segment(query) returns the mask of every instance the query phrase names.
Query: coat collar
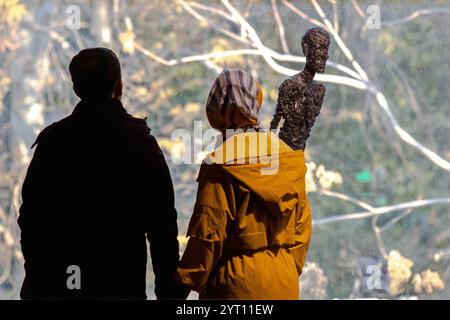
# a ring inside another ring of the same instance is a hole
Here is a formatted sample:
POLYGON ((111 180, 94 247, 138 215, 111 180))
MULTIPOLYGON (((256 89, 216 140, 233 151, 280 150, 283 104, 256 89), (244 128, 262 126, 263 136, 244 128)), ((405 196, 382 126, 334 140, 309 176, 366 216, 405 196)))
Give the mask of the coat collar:
POLYGON ((78 103, 74 109, 72 114, 74 115, 87 114, 100 111, 111 113, 127 113, 120 100, 115 99, 111 97, 106 97, 108 98, 94 99, 82 100, 78 103))

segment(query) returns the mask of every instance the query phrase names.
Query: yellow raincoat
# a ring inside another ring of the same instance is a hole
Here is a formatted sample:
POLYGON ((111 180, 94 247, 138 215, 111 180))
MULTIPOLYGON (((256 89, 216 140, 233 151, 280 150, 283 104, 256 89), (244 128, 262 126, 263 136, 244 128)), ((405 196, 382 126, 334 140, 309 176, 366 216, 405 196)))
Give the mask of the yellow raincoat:
POLYGON ((197 180, 199 184, 196 203, 187 234, 190 238, 176 274, 177 281, 200 293, 200 299, 299 299, 299 279, 304 263, 310 241, 311 231, 311 218, 310 209, 305 189, 305 179, 306 167, 303 151, 294 151, 272 133, 261 132, 238 133, 229 138, 208 157, 201 166, 197 180))

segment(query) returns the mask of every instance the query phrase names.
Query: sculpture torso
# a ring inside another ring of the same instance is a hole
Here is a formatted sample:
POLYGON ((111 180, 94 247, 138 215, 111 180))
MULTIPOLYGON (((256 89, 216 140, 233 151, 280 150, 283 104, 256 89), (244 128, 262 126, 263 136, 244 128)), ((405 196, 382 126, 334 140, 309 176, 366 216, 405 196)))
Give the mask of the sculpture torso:
POLYGON ((302 72, 284 81, 281 85, 279 89, 278 101, 275 114, 271 124, 271 129, 276 128, 281 118, 285 119, 283 125, 280 129, 279 137, 294 150, 304 150, 306 143, 316 119, 320 112, 325 92, 325 86, 313 80, 307 81, 302 72))

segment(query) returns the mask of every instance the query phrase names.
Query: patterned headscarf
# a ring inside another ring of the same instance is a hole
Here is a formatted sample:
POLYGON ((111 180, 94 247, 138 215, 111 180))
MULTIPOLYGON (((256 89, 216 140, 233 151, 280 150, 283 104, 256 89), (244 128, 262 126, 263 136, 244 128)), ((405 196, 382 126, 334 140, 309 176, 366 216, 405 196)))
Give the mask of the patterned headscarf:
POLYGON ((206 105, 206 113, 209 121, 212 127, 219 130, 242 128, 248 126, 256 126, 259 124, 258 119, 258 114, 262 101, 262 91, 259 84, 249 73, 239 69, 224 69, 219 75, 215 81, 210 91, 206 105))

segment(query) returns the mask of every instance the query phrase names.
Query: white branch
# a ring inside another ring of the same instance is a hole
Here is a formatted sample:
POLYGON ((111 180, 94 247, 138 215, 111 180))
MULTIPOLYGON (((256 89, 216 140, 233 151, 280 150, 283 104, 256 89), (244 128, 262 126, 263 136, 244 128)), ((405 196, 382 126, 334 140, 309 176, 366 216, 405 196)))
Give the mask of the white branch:
POLYGON ((419 150, 420 151, 433 162, 445 170, 450 172, 450 162, 441 157, 431 150, 416 140, 405 130, 399 125, 389 106, 389 105, 384 95, 378 90, 374 90, 373 92, 377 101, 380 106, 385 112, 394 129, 394 130, 403 141, 419 150))
MULTIPOLYGON (((233 17, 222 10, 212 7, 201 4, 193 1, 189 1, 188 4, 191 7, 193 7, 221 16, 232 22, 236 22, 233 17)), ((201 17, 200 15, 197 16, 201 17)))
MULTIPOLYGON (((254 43, 261 53, 263 58, 268 64, 271 68, 280 73, 291 76, 299 72, 298 70, 291 69, 280 65, 274 60, 271 54, 271 50, 265 47, 255 30, 229 2, 228 0, 221 0, 224 5, 246 30, 247 30, 248 36, 254 43)), ((320 81, 339 84, 343 84, 349 86, 362 90, 369 89, 367 83, 363 81, 341 76, 322 74, 316 75, 316 79, 320 81)), ((370 89, 375 90, 371 88, 370 89)))
MULTIPOLYGON (((306 57, 302 56, 298 56, 287 54, 282 54, 273 50, 269 48, 265 47, 265 50, 267 50, 273 58, 279 61, 286 61, 293 62, 306 63, 306 57)), ((328 60, 326 64, 327 66, 332 67, 349 75, 353 78, 360 80, 361 80, 361 78, 359 74, 353 70, 341 64, 328 60)))
POLYGON ((284 27, 283 22, 276 4, 276 0, 271 0, 271 3, 276 23, 277 23, 279 33, 283 51, 287 54, 289 54, 289 50, 286 39, 285 31, 284 27))
POLYGON ((406 209, 415 208, 432 205, 439 204, 450 204, 450 198, 432 198, 434 199, 420 200, 414 201, 376 208, 363 212, 354 213, 348 214, 337 215, 329 217, 313 220, 313 225, 317 225, 335 222, 367 218, 375 216, 389 213, 406 209))
POLYGON ((302 11, 289 2, 285 0, 281 0, 282 3, 288 8, 296 14, 298 15, 312 24, 325 28, 325 26, 319 21, 313 18, 306 14, 302 11))
POLYGON ((361 9, 360 5, 358 4, 356 0, 351 0, 351 2, 354 8, 358 15, 362 18, 366 17, 366 16, 365 12, 361 9))
MULTIPOLYGON (((400 139, 419 150, 421 152, 434 163, 445 170, 450 172, 450 162, 440 156, 416 140, 405 130, 401 127, 392 112, 383 93, 378 90, 372 82, 370 82, 366 73, 354 58, 350 51, 325 15, 322 9, 315 0, 311 1, 324 22, 326 27, 332 35, 345 55, 355 68, 356 72, 342 65, 330 62, 329 65, 352 76, 353 78, 336 75, 324 74, 320 74, 316 75, 316 80, 328 83, 332 83, 344 85, 361 90, 367 90, 374 95, 378 104, 387 115, 390 122, 400 139)), ((253 43, 249 43, 256 47, 268 65, 274 70, 281 74, 292 76, 300 71, 291 69, 278 64, 275 60, 284 61, 295 61, 304 62, 305 57, 298 57, 280 54, 266 47, 262 42, 255 30, 230 3, 228 0, 221 0, 225 7, 230 11, 232 21, 237 21, 253 43)), ((167 61, 158 57, 151 52, 142 50, 142 52, 160 63, 167 64, 167 61)), ((195 13, 196 18, 202 21, 207 20, 197 13, 186 3, 182 1, 186 10, 193 14, 195 13)), ((295 8, 288 1, 282 1, 287 7, 295 8)), ((202 60, 205 56, 201 57, 194 57, 192 61, 202 60)), ((254 51, 248 54, 256 54, 254 51)), ((237 35, 231 34, 235 37, 237 35)))
POLYGON ((336 198, 350 202, 359 206, 371 212, 375 210, 375 207, 374 207, 363 201, 352 197, 345 194, 340 193, 329 190, 323 189, 321 189, 317 191, 317 193, 328 196, 336 198))
POLYGON ((237 41, 245 43, 248 43, 243 35, 240 36, 221 27, 220 27, 210 20, 201 15, 196 11, 192 8, 193 7, 183 0, 178 0, 178 1, 188 13, 190 13, 193 17, 199 21, 205 26, 209 25, 223 34, 237 41))
MULTIPOLYGON (((264 47, 262 50, 254 49, 240 49, 217 52, 188 56, 182 58, 167 60, 157 55, 151 51, 145 48, 139 43, 135 41, 135 49, 142 53, 156 62, 167 66, 171 66, 183 63, 196 62, 201 62, 214 59, 240 55, 249 55, 264 56, 265 53, 273 62, 272 68, 281 74, 291 76, 299 72, 299 70, 291 69, 280 65, 273 60, 274 59, 282 61, 305 62, 305 58, 289 55, 282 55, 264 47)), ((366 90, 369 89, 368 85, 363 81, 343 76, 327 74, 318 74, 315 79, 322 82, 346 85, 347 86, 362 90, 366 90)), ((352 70, 348 70, 345 66, 330 62, 330 65, 341 71, 352 73, 352 70)))
POLYGON ((345 44, 332 24, 326 16, 322 9, 315 0, 310 0, 319 15, 322 19, 329 32, 331 33, 339 47, 347 58, 352 64, 354 68, 360 75, 362 80, 368 81, 368 77, 366 73, 360 65, 354 58, 350 50, 345 44))
POLYGON ((261 55, 259 50, 253 49, 240 49, 217 52, 214 52, 203 54, 188 56, 182 58, 176 59, 167 60, 157 55, 151 51, 145 48, 139 43, 135 41, 135 49, 139 51, 148 57, 155 61, 159 63, 167 66, 171 66, 184 63, 195 62, 227 57, 233 56, 244 55, 261 55))
MULTIPOLYGON (((299 72, 298 70, 291 69, 280 65, 276 62, 272 56, 271 52, 262 42, 255 30, 229 2, 228 0, 221 0, 224 5, 246 30, 249 37, 260 51, 262 56, 271 68, 280 73, 291 76, 299 72)), ((341 76, 322 74, 324 75, 319 75, 315 78, 320 81, 339 84, 343 84, 359 89, 363 90, 368 88, 367 84, 363 81, 341 76)))
POLYGON ((408 16, 404 18, 399 19, 390 21, 382 22, 382 27, 388 27, 397 25, 402 24, 406 22, 408 22, 418 18, 418 17, 426 15, 439 13, 450 14, 450 10, 449 9, 441 8, 433 8, 431 9, 426 9, 418 10, 414 12, 408 16))
POLYGON ((319 5, 316 0, 310 0, 329 31, 344 54, 351 63, 357 72, 361 75, 361 79, 368 83, 369 83, 368 89, 374 94, 379 105, 387 115, 390 122, 400 139, 419 150, 428 158, 437 165, 445 170, 450 172, 450 162, 446 160, 416 140, 405 130, 400 126, 392 112, 386 99, 382 92, 381 92, 372 85, 365 71, 361 68, 360 64, 356 61, 350 51, 332 25, 319 5))
MULTIPOLYGON (((215 25, 209 20, 194 10, 192 7, 195 7, 227 18, 231 22, 235 23, 239 23, 234 16, 229 15, 221 10, 196 3, 191 1, 187 3, 180 0, 181 3, 184 3, 184 8, 197 19, 202 22, 207 21, 214 27, 217 29, 219 27, 215 25)), ((297 56, 289 54, 283 54, 275 51, 265 46, 264 45, 264 50, 268 53, 275 59, 279 61, 284 61, 306 63, 306 58, 302 56, 297 56)), ((345 66, 335 62, 331 61, 327 61, 327 65, 345 73, 356 79, 362 80, 359 74, 353 70, 345 66)), ((287 6, 292 6, 291 4, 285 1, 281 1, 287 6)), ((252 43, 249 43, 248 41, 244 41, 255 48, 257 46, 252 43)), ((238 35, 233 34, 232 38, 234 39, 238 35)), ((242 42, 242 38, 240 36, 238 40, 242 42)), ((258 55, 262 55, 262 53, 258 53, 258 55)), ((282 73, 287 75, 290 71, 287 73, 282 73)))

